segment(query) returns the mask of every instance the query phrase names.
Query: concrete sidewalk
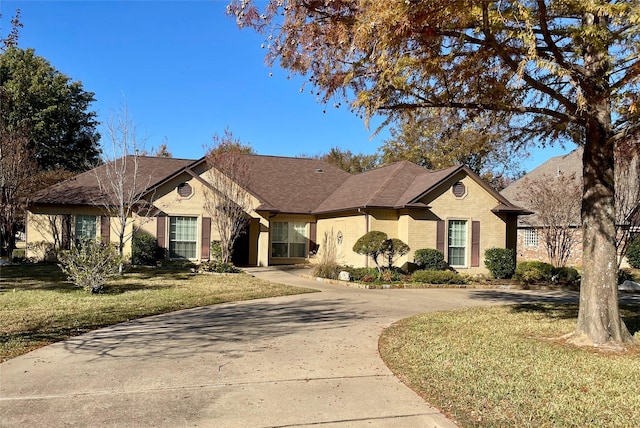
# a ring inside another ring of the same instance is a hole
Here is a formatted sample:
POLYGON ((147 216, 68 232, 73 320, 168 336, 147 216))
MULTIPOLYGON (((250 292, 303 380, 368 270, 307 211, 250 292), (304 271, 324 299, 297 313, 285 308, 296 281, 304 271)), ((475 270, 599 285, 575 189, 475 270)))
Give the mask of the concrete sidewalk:
MULTIPOLYGON (((70 339, 0 364, 0 427, 300 427, 309 426, 348 427, 451 427, 455 425, 394 377, 377 354, 377 342, 382 330, 391 323, 416 313, 531 299, 533 294, 483 290, 363 290, 324 284, 300 277, 295 272, 259 268, 249 270, 254 275, 276 282, 315 288, 323 292, 198 308, 132 321, 70 339)), ((565 298, 560 294, 544 293, 543 299, 565 298)))

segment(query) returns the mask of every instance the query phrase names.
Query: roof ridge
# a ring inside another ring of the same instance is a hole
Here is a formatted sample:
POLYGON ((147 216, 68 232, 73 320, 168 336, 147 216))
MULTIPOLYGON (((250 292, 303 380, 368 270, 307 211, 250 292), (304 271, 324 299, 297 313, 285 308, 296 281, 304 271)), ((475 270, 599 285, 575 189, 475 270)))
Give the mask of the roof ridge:
POLYGON ((400 161, 396 163, 388 166, 390 167, 394 166, 392 173, 386 178, 384 182, 372 195, 367 201, 366 204, 367 205, 374 200, 387 188, 390 183, 397 175, 401 169, 401 167, 405 161, 400 161))

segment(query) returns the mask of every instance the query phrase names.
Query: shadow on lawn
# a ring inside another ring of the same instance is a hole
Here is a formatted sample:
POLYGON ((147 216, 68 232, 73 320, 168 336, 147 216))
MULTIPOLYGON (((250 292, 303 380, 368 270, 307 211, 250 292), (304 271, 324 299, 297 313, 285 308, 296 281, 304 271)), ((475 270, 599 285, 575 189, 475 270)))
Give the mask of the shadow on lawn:
MULTIPOLYGON (((537 303, 531 304, 518 304, 513 306, 513 311, 518 312, 536 313, 552 320, 571 319, 577 319, 579 306, 576 304, 559 304, 537 303)), ((640 330, 640 306, 636 305, 621 304, 620 307, 621 316, 630 333, 633 335, 640 330)))
MULTIPOLYGON (((579 293, 571 291, 554 291, 527 293, 499 290, 484 290, 473 293, 473 298, 496 302, 513 303, 513 311, 530 312, 535 312, 553 319, 576 319, 578 315, 578 307, 579 293)), ((640 293, 619 293, 621 315, 627 327, 632 335, 640 330, 640 293)))
MULTIPOLYGON (((66 293, 77 292, 79 288, 70 283, 58 265, 51 263, 38 263, 36 264, 26 264, 3 266, 0 273, 0 292, 10 290, 48 290, 66 293)), ((145 289, 149 290, 165 288, 175 282, 188 281, 194 274, 183 269, 134 269, 126 271, 123 277, 117 276, 105 286, 104 294, 119 294, 129 291, 145 289), (156 280, 167 281, 167 285, 148 285, 147 280, 156 280)))

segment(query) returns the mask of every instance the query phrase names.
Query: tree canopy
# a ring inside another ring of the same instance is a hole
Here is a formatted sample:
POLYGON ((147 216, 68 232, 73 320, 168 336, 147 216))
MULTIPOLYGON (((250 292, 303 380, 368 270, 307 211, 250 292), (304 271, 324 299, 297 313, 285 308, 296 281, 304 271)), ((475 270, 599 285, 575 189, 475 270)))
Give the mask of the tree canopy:
POLYGON ((251 27, 265 34, 268 62, 308 77, 324 101, 346 100, 352 109, 367 119, 377 114, 386 115, 388 121, 401 120, 408 110, 454 108, 471 119, 479 112, 493 112, 509 125, 503 138, 524 144, 572 141, 584 146, 583 192, 581 213, 584 230, 584 259, 579 315, 574 338, 596 344, 618 344, 632 339, 621 318, 618 305, 615 236, 614 179, 614 146, 621 140, 637 138, 640 128, 640 1, 557 0, 492 1, 488 0, 333 0, 271 0, 265 3, 252 0, 232 0, 228 9, 241 27, 251 27))
POLYGON ((90 110, 91 103, 95 101, 93 93, 85 91, 81 82, 75 81, 54 68, 45 58, 36 55, 33 49, 20 49, 14 46, 10 46, 0 54, 0 89, 3 93, 3 105, 0 113, 8 132, 25 133, 29 140, 29 148, 40 167, 45 170, 62 169, 77 172, 83 171, 96 164, 99 158, 99 152, 96 113, 90 110))

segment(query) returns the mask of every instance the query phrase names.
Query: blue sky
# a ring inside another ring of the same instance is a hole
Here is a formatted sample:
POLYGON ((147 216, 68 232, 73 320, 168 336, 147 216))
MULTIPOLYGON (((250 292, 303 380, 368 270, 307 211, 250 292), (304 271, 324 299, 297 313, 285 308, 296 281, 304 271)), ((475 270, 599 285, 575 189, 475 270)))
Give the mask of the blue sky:
MULTIPOLYGON (((288 72, 277 67, 269 68, 264 63, 263 37, 250 30, 238 30, 233 19, 225 15, 226 1, 201 0, 196 1, 23 1, 0 0, 0 12, 3 16, 0 31, 5 35, 16 8, 20 8, 23 23, 19 43, 22 48, 34 48, 37 54, 47 59, 58 70, 83 83, 85 90, 94 92, 97 102, 92 106, 103 123, 126 104, 139 136, 146 138, 146 149, 157 147, 165 141, 174 157, 199 159, 215 134, 222 134, 227 127, 244 143, 249 143, 260 154, 291 156, 325 153, 335 146, 357 153, 374 153, 389 135, 384 131, 372 138, 375 122, 368 130, 361 119, 343 107, 339 109, 319 104, 308 88, 300 92, 304 80, 299 77, 288 78, 288 72)), ((522 165, 528 171, 551 157, 572 150, 556 147, 536 150, 522 165)))

